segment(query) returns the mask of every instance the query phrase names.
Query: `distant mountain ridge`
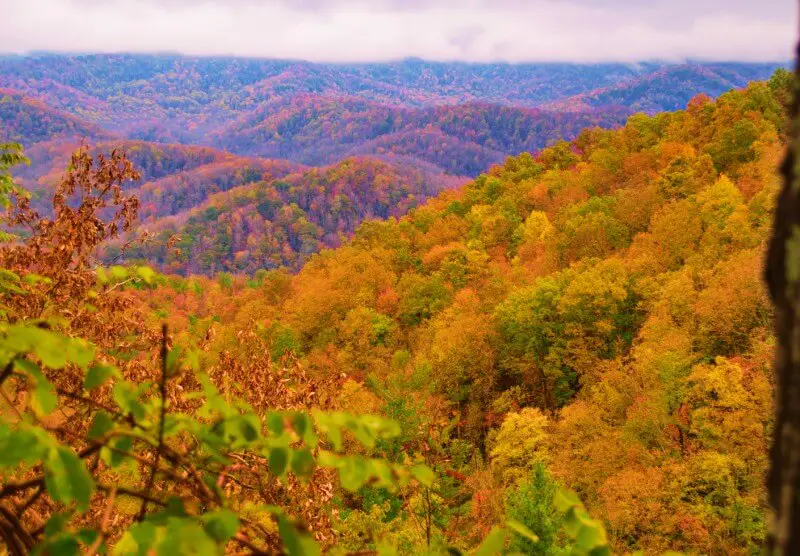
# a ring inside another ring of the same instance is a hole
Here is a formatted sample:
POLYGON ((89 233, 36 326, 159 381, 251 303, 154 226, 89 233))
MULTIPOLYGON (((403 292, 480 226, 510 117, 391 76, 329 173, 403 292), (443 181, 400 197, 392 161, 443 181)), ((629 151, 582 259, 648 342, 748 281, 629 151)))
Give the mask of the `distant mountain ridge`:
MULTIPOLYGON (((266 104, 305 93, 334 99, 353 98, 395 107, 414 108, 480 102, 528 108, 547 106, 582 95, 623 86, 635 91, 637 81, 649 82, 677 69, 685 74, 680 81, 666 80, 662 84, 679 90, 666 92, 668 99, 610 98, 608 104, 655 111, 678 108, 686 104, 673 101, 676 94, 689 98, 699 93, 717 94, 769 76, 782 63, 703 63, 575 64, 553 63, 510 64, 476 64, 457 62, 430 62, 416 59, 372 64, 323 64, 300 61, 239 58, 211 58, 158 55, 102 54, 74 56, 44 54, 0 59, 0 85, 45 102, 52 107, 131 138, 203 144, 205 134, 249 113, 256 114, 266 104)), ((604 105, 600 97, 592 106, 604 105)))
POLYGON ((23 142, 32 164, 16 173, 32 194, 31 205, 47 214, 53 190, 78 145, 89 144, 96 152, 122 147, 142 173, 141 181, 126 186, 141 202, 139 230, 152 232, 148 243, 137 246, 130 254, 177 273, 249 272, 283 265, 297 269, 312 252, 336 245, 366 219, 398 216, 445 189, 452 188, 521 152, 534 152, 562 140, 573 140, 584 128, 621 126, 634 111, 657 112, 682 107, 699 92, 714 96, 769 76, 780 64, 717 63, 569 64, 482 64, 429 62, 415 59, 375 64, 318 64, 301 61, 116 54, 71 56, 47 54, 0 58, 0 141, 23 142))
POLYGON ((71 91, 97 97, 101 102, 120 96, 151 101, 166 111, 178 108, 188 113, 202 113, 204 108, 222 101, 233 110, 253 109, 257 103, 279 96, 284 97, 303 92, 328 95, 353 96, 377 102, 407 106, 454 104, 477 100, 494 103, 531 107, 645 77, 669 68, 686 68, 696 71, 705 69, 727 75, 732 87, 743 86, 746 82, 767 77, 778 67, 786 67, 788 62, 765 63, 703 62, 670 63, 664 62, 579 64, 575 63, 485 63, 439 62, 410 59, 393 62, 353 64, 314 63, 294 60, 125 54, 98 54, 74 56, 43 54, 0 60, 0 85, 42 92, 56 83, 71 91))
POLYGON ((662 111, 679 110, 685 108, 690 99, 701 93, 716 97, 732 89, 744 88, 751 81, 766 79, 761 72, 761 66, 749 64, 680 64, 662 68, 636 79, 582 93, 560 101, 546 104, 545 108, 553 110, 591 110, 598 107, 625 107, 633 111, 652 114, 662 111))
POLYGON ((286 158, 310 165, 330 164, 346 156, 396 154, 419 158, 455 175, 476 175, 494 164, 499 164, 511 153, 538 150, 559 139, 571 138, 586 127, 600 126, 606 128, 622 125, 630 113, 626 108, 598 109, 577 113, 544 111, 533 108, 516 107, 475 101, 456 105, 441 105, 418 108, 394 107, 353 97, 335 98, 304 94, 267 103, 258 110, 212 132, 209 136, 211 144, 234 152, 276 158, 286 158))

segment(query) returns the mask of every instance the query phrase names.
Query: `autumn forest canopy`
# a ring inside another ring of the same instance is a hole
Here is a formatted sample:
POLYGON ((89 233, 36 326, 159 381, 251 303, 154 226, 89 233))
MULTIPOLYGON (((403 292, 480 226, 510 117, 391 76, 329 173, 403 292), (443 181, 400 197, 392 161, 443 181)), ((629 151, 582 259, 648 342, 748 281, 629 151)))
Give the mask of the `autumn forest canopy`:
POLYGON ((0 58, 0 201, 5 206, 0 259, 0 535, 7 554, 479 554, 761 553, 770 521, 766 483, 774 422, 774 311, 762 276, 781 179, 777 171, 788 142, 794 75, 775 64, 472 64, 407 61, 358 65, 168 56, 39 56, 0 58))

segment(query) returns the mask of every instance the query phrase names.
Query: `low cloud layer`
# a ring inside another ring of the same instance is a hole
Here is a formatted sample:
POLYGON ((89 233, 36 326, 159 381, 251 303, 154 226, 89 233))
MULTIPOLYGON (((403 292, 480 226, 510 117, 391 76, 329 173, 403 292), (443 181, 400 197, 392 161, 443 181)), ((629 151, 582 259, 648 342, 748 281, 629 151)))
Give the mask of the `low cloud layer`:
POLYGON ((770 61, 790 59, 797 29, 796 5, 793 0, 531 0, 28 0, 22 1, 0 0, 7 24, 0 36, 0 52, 26 52, 34 50, 85 52, 146 52, 171 51, 202 55, 235 55, 306 59, 316 61, 376 61, 414 56, 428 59, 482 61, 624 61, 695 58, 717 60, 770 61))

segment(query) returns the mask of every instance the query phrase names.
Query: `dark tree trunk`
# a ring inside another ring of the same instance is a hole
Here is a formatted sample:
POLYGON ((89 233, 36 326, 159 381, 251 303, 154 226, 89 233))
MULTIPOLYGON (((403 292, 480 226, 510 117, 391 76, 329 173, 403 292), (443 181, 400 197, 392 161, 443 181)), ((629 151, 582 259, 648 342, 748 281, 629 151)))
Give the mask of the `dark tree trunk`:
MULTIPOLYGON (((796 66, 787 153, 782 165, 783 187, 777 200, 773 234, 769 247, 766 265, 766 279, 775 307, 778 347, 776 357, 776 412, 773 445, 771 451, 771 470, 768 482, 769 501, 774 513, 769 545, 769 554, 791 555, 800 554, 800 166, 800 100, 797 87, 800 68, 796 66)), ((798 61, 800 65, 800 45, 798 45, 798 61)))

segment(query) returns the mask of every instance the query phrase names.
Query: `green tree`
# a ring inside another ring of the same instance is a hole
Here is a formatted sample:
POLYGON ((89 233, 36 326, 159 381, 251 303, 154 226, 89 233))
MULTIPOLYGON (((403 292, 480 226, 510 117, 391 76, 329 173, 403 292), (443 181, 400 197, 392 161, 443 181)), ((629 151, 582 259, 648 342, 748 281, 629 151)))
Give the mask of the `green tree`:
POLYGON ((538 541, 534 541, 527 537, 518 534, 513 536, 510 545, 510 549, 526 555, 551 555, 567 551, 559 537, 563 516, 555 507, 553 502, 558 486, 547 470, 543 463, 539 462, 534 464, 527 477, 521 482, 507 492, 505 502, 506 513, 508 517, 521 523, 538 537, 538 541))

